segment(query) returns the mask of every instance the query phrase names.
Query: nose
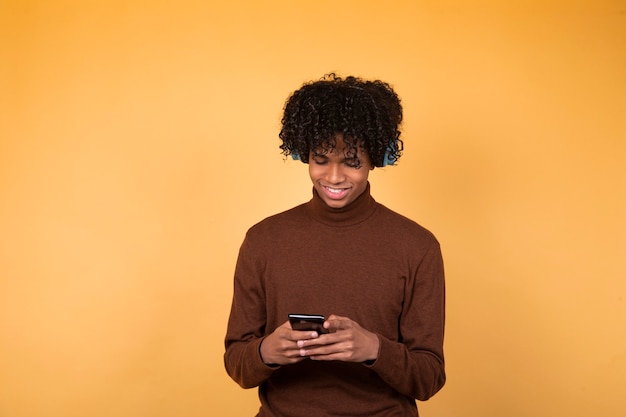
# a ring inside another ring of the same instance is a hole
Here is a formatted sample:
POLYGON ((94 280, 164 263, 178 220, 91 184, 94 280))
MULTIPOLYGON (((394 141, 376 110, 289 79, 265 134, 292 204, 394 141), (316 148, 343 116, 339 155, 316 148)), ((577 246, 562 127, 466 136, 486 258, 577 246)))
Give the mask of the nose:
POLYGON ((328 164, 327 181, 332 184, 339 184, 345 180, 345 173, 344 175, 342 164, 332 162, 328 164))

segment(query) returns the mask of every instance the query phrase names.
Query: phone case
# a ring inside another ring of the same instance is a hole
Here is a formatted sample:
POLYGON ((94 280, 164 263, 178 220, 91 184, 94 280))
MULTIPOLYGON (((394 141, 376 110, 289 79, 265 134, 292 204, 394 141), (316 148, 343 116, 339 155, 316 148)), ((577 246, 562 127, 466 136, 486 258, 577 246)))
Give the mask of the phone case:
POLYGON ((328 330, 323 327, 323 324, 326 318, 322 315, 298 314, 289 314, 289 319, 292 329, 296 330, 305 331, 309 330, 316 331, 320 334, 328 333, 328 330))

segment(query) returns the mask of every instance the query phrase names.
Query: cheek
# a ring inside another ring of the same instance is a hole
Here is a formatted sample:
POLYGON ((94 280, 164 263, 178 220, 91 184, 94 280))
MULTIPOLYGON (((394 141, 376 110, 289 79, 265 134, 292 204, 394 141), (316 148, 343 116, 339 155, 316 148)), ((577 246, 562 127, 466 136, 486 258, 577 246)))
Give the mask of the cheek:
POLYGON ((309 175, 312 180, 314 180, 320 176, 320 172, 319 168, 313 165, 309 165, 309 175))
POLYGON ((362 168, 359 172, 357 176, 354 177, 354 181, 359 183, 363 183, 367 182, 369 174, 369 170, 365 170, 362 168))
POLYGON ((311 161, 308 165, 308 169, 310 177, 317 177, 325 175, 326 173, 329 169, 330 165, 326 164, 319 164, 312 162, 311 161))

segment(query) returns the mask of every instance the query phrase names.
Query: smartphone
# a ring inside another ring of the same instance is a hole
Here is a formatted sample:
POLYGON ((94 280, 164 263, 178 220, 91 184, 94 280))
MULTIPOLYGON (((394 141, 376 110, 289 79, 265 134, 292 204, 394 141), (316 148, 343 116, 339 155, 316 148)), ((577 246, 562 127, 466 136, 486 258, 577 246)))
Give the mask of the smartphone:
POLYGON ((289 319, 292 329, 297 330, 303 331, 312 330, 318 332, 318 334, 324 334, 330 332, 322 326, 326 318, 322 315, 300 314, 289 314, 289 319))

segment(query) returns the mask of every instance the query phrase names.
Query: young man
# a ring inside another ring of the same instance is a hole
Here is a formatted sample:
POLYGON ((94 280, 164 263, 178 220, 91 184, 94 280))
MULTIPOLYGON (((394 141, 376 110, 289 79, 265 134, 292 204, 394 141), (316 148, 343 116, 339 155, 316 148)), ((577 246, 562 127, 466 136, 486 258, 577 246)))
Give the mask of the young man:
POLYGON ((260 406, 259 417, 390 416, 417 416, 416 400, 426 400, 440 390, 445 382, 443 347, 444 323, 444 276, 441 252, 436 238, 423 227, 376 202, 370 194, 368 175, 373 168, 395 163, 403 149, 399 128, 402 118, 400 100, 389 85, 380 81, 366 81, 353 77, 341 78, 331 74, 318 81, 305 84, 286 101, 280 135, 282 152, 308 164, 314 195, 309 202, 263 220, 249 230, 241 247, 235 271, 233 300, 225 342, 225 367, 230 376, 244 388, 259 387, 260 406), (293 330, 287 318, 290 313, 307 313, 325 315, 324 330, 293 330))

